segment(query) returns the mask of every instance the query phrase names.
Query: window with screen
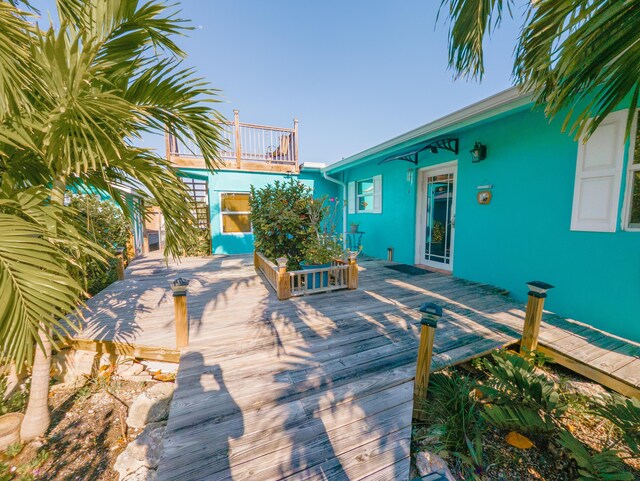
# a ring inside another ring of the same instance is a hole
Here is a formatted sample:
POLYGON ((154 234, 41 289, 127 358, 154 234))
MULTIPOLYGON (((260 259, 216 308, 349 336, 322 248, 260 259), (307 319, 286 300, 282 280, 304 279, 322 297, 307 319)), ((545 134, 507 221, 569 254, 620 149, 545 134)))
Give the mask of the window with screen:
POLYGON ((249 193, 221 193, 221 206, 222 232, 226 234, 232 234, 251 233, 249 197, 249 193))

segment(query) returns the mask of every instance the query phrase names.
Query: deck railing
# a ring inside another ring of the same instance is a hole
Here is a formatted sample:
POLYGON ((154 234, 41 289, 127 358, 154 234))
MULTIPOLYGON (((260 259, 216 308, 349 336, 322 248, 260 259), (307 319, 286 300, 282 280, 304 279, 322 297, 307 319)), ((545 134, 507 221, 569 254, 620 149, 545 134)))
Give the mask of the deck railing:
POLYGON ((348 288, 348 277, 349 265, 341 261, 333 260, 331 267, 325 267, 312 269, 289 271, 290 281, 289 283, 291 296, 299 296, 348 288))
MULTIPOLYGON (((222 122, 222 135, 226 144, 219 153, 227 168, 248 169, 258 167, 281 166, 296 171, 298 170, 298 122, 295 118, 293 128, 283 128, 244 123, 239 122, 239 112, 234 109, 234 120, 222 122)), ((172 135, 167 133, 167 142, 168 154, 170 158, 198 159, 203 157, 201 152, 193 142, 182 142, 172 135)))
POLYGON ((335 260, 327 267, 304 270, 286 271, 286 259, 278 259, 278 266, 255 250, 254 255, 254 265, 257 271, 262 272, 268 282, 278 295, 278 299, 283 300, 291 297, 343 289, 358 289, 358 269, 355 254, 346 262, 339 260, 335 260))

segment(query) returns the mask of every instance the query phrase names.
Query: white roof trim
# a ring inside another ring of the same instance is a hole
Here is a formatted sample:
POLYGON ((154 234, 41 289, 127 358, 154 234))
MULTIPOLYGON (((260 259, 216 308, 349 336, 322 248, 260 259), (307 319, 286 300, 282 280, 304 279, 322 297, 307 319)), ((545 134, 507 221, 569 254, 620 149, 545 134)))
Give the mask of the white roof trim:
POLYGON ((470 120, 476 117, 516 102, 513 108, 532 102, 531 95, 520 92, 519 87, 512 87, 499 93, 484 99, 415 129, 332 164, 325 168, 325 171, 330 172, 378 153, 404 142, 423 137, 462 122, 470 120))
POLYGON ((321 162, 306 162, 301 164, 300 165, 300 169, 304 170, 317 169, 321 169, 325 168, 328 164, 321 162))

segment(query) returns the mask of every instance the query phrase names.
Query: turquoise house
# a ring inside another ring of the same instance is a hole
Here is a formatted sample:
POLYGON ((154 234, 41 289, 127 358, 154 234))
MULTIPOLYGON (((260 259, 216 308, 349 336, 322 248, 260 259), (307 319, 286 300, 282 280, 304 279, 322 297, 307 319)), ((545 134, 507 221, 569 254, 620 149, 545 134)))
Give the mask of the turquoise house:
POLYGON ((183 145, 171 136, 167 135, 167 156, 176 167, 190 190, 193 201, 193 210, 200 226, 210 232, 212 254, 244 254, 253 252, 253 238, 250 221, 249 194, 251 186, 259 188, 277 181, 298 180, 312 189, 314 197, 318 198, 326 195, 329 202, 340 203, 341 189, 340 183, 325 177, 322 171, 326 164, 310 163, 298 163, 298 128, 295 119, 293 128, 282 128, 240 123, 236 112, 234 121, 226 123, 223 131, 228 147, 221 152, 221 167, 214 172, 206 170, 201 153, 192 145, 183 145))
POLYGON ((561 120, 549 122, 539 110, 532 110, 532 99, 513 88, 323 168, 323 174, 339 182, 347 199, 346 224, 360 224, 364 254, 448 272, 455 276, 508 289, 515 298, 526 301, 527 281, 540 280, 554 285, 545 307, 559 314, 636 341, 640 341, 640 146, 636 150, 637 127, 634 123, 631 140, 625 141, 626 109, 612 113, 585 144, 561 130, 561 120))

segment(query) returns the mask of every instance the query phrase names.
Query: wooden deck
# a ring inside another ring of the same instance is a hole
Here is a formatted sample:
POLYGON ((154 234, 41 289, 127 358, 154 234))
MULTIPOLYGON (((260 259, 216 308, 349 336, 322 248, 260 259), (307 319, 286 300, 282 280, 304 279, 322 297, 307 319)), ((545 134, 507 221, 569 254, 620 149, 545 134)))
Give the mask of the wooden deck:
MULTIPOLYGON (((370 259, 360 261, 360 289, 292 299, 282 303, 255 272, 249 255, 185 260, 181 265, 165 266, 160 258, 150 257, 134 262, 127 270, 127 280, 116 283, 91 300, 86 330, 79 337, 169 349, 174 348, 173 310, 169 282, 180 275, 192 279, 188 298, 191 345, 181 353, 176 392, 171 407, 163 456, 158 471, 158 481, 201 480, 408 480, 412 396, 419 323, 416 307, 427 300, 442 304, 446 312, 436 334, 434 369, 466 360, 518 340, 524 317, 523 306, 494 288, 435 273, 412 277, 386 268, 388 262, 370 259)), ((616 380, 620 390, 640 387, 640 349, 638 345, 547 313, 539 337, 546 348, 563 353, 574 363, 616 380)))

